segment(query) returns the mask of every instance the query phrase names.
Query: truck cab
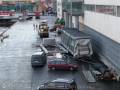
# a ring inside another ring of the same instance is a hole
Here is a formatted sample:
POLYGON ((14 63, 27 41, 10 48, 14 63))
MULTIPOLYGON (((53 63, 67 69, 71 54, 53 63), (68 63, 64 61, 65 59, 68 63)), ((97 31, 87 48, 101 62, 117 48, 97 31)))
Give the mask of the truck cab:
POLYGON ((39 34, 41 38, 49 37, 49 28, 47 22, 48 21, 43 21, 39 24, 39 28, 38 33, 39 34))

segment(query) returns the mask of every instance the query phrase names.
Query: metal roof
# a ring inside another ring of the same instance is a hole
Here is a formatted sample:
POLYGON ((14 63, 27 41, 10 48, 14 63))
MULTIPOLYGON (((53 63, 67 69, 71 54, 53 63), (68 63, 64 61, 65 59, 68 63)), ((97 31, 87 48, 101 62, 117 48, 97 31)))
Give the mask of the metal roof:
POLYGON ((73 28, 65 28, 64 27, 63 32, 68 34, 73 38, 77 39, 78 38, 89 38, 89 35, 88 35, 83 32, 78 30, 79 29, 73 28))

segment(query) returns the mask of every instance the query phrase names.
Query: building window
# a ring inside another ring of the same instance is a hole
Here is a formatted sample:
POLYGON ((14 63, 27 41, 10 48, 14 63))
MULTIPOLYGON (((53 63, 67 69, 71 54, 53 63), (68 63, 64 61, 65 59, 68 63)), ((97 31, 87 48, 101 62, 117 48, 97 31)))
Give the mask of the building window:
POLYGON ((85 5, 85 10, 91 11, 95 11, 95 5, 85 5))
POLYGON ((117 6, 117 16, 119 16, 120 18, 120 6, 117 6))
POLYGON ((82 9, 83 5, 82 7, 83 3, 81 2, 72 2, 72 10, 76 12, 80 12, 78 11, 82 12, 82 9))
POLYGON ((85 6, 85 10, 98 12, 101 13, 112 15, 116 16, 120 16, 120 6, 116 6, 108 5, 92 5, 88 4, 90 5, 86 4, 85 6))
POLYGON ((100 5, 96 5, 96 12, 105 13, 106 14, 115 15, 115 17, 117 12, 116 11, 116 7, 114 6, 108 6, 100 5))

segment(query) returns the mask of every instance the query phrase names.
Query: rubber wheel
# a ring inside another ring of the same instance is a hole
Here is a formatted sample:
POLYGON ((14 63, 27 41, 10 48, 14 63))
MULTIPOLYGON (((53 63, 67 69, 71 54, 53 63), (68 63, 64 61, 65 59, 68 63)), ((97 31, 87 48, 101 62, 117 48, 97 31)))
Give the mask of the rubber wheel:
POLYGON ((73 68, 71 66, 70 70, 73 71, 73 68))
POLYGON ((50 68, 53 70, 55 70, 55 67, 50 68))

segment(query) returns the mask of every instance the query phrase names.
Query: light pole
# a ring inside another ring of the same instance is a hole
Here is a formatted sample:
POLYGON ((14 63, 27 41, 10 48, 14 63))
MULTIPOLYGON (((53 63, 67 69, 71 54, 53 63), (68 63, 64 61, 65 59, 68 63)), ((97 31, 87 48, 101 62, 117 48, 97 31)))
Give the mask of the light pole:
POLYGON ((71 1, 71 17, 72 15, 72 7, 73 9, 72 4, 72 0, 71 1))
MULTIPOLYGON (((69 20, 69 28, 73 27, 72 26, 72 0, 68 0, 69 5, 70 3, 70 7, 69 20)), ((68 12, 69 12, 69 11, 68 10, 68 12)))

